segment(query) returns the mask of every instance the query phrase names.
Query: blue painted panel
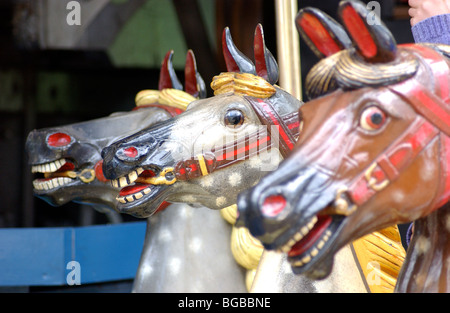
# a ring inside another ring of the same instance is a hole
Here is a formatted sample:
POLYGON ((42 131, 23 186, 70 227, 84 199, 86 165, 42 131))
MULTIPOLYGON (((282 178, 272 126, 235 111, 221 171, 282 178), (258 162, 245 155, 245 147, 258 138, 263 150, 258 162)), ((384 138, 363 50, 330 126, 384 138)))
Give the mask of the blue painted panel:
POLYGON ((125 277, 134 278, 139 264, 140 257, 143 247, 143 243, 145 236, 145 223, 142 224, 143 227, 137 227, 131 223, 124 223, 119 225, 101 226, 78 229, 76 233, 75 249, 76 253, 73 259, 81 264, 81 284, 86 283, 119 280, 125 277))
POLYGON ((102 282, 127 279, 131 279, 135 276, 143 246, 145 236, 146 222, 132 222, 113 225, 104 225, 70 228, 14 228, 0 229, 0 286, 34 286, 65 285, 67 276, 72 269, 66 269, 67 263, 73 260, 78 262, 80 266, 81 284, 102 282))
POLYGON ((58 285, 63 283, 61 279, 65 271, 64 256, 64 243, 65 229, 48 228, 44 231, 37 229, 0 229, 0 285, 7 285, 24 286, 29 285, 58 285))

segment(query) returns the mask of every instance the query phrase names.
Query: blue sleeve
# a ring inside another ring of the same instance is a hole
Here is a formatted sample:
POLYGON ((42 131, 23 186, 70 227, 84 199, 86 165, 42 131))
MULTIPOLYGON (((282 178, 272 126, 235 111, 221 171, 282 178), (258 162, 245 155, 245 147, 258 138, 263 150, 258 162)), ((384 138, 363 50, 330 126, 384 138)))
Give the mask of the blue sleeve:
POLYGON ((441 15, 437 15, 426 19, 418 23, 411 28, 414 39, 416 43, 437 43, 450 45, 450 14, 443 14, 441 15))

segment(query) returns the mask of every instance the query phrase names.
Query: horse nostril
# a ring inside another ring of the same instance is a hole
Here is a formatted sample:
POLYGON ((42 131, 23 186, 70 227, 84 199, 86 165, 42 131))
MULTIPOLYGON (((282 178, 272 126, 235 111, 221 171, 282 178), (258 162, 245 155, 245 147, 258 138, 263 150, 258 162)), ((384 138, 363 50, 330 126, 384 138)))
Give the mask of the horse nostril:
POLYGON ((271 218, 278 216, 284 209, 286 206, 286 200, 283 195, 276 194, 278 195, 272 195, 266 198, 263 203, 261 210, 262 214, 266 217, 271 218))

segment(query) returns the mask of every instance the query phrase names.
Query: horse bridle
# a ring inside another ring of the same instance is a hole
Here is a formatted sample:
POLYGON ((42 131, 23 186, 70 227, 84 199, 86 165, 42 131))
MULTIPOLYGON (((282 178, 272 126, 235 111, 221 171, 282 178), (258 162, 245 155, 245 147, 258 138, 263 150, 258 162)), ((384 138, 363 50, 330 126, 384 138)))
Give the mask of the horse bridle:
POLYGON ((441 166, 448 174, 441 175, 440 192, 435 198, 433 208, 436 209, 447 202, 450 197, 450 89, 450 70, 448 64, 437 51, 422 46, 414 45, 412 49, 418 49, 422 56, 426 59, 436 78, 437 96, 425 86, 415 79, 410 79, 398 84, 387 87, 394 93, 407 100, 418 114, 415 120, 402 135, 393 143, 361 174, 346 188, 338 193, 336 201, 343 205, 342 212, 350 214, 359 206, 365 203, 374 195, 385 188, 399 177, 400 173, 406 169, 414 160, 417 155, 433 140, 439 136, 443 144, 440 152, 441 166), (351 200, 352 204, 343 198, 343 194, 347 194, 351 200))
POLYGON ((262 125, 266 126, 259 129, 255 132, 217 149, 214 148, 208 151, 193 156, 189 159, 178 162, 173 170, 174 176, 171 182, 177 180, 188 180, 210 174, 215 171, 225 168, 242 161, 250 158, 273 147, 278 143, 280 152, 284 159, 293 146, 299 134, 299 112, 297 111, 280 116, 274 108, 270 101, 265 101, 262 99, 245 96, 244 98, 249 102, 259 119, 262 125), (279 132, 279 140, 272 132, 274 126, 279 132))

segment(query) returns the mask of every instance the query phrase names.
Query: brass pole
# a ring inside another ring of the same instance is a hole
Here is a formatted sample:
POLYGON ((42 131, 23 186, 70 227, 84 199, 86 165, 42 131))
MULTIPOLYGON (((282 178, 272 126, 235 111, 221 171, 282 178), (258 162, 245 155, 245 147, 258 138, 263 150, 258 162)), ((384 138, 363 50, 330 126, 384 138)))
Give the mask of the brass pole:
POLYGON ((302 101, 301 80, 300 51, 299 40, 299 36, 296 29, 294 20, 298 10, 297 0, 275 0, 276 22, 277 50, 277 59, 280 70, 280 77, 279 82, 280 86, 298 99, 302 101))

